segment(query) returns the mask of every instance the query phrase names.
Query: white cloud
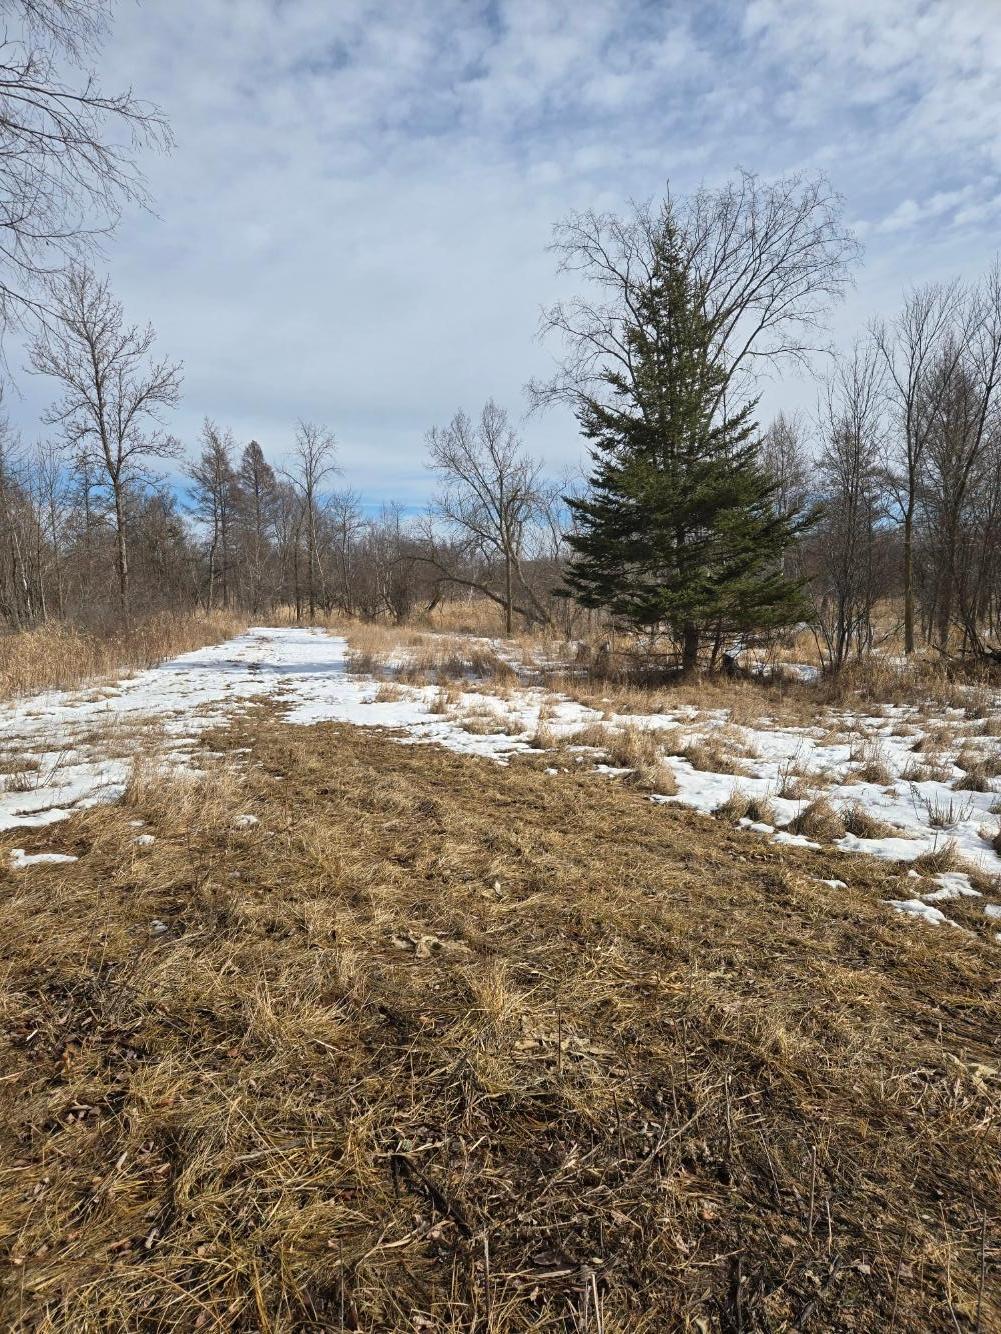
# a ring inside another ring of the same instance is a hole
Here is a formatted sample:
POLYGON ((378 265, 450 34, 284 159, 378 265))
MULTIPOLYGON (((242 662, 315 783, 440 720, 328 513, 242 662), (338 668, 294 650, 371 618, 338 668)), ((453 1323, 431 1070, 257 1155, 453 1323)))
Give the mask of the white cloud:
MULTIPOLYGON (((128 84, 165 105, 179 139, 175 155, 147 163, 160 218, 128 217, 108 255, 116 287, 133 316, 155 321, 163 348, 186 362, 185 402, 176 426, 190 443, 206 412, 278 452, 288 444, 298 414, 330 422, 341 440, 346 480, 372 497, 421 495, 422 432, 463 404, 473 410, 490 394, 520 411, 523 382, 546 369, 550 353, 534 340, 538 308, 559 290, 547 244, 551 224, 571 207, 621 207, 627 199, 723 178, 737 163, 767 173, 821 165, 866 233, 868 263, 863 282, 836 322, 843 337, 913 280, 984 268, 997 241, 1001 28, 991 0, 713 0, 705 6, 626 0, 282 0, 171 0, 170 5, 121 6, 104 83, 128 84)), ((528 440, 556 469, 579 453, 572 421, 555 417, 527 424, 528 440)), ((47 390, 33 381, 19 413, 28 432, 47 390)), ((808 387, 768 388, 766 404, 813 397, 808 387)))

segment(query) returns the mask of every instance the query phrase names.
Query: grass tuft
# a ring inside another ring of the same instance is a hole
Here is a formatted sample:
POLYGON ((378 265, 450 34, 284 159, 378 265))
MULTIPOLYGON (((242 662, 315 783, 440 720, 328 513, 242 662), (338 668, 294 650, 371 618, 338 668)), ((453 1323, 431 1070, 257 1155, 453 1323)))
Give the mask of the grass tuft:
POLYGON ((842 814, 846 833, 862 839, 877 839, 889 837, 904 837, 903 831, 875 817, 859 802, 853 802, 845 807, 842 814))
POLYGON ((846 829, 845 819, 827 798, 821 797, 806 805, 797 815, 789 826, 791 831, 817 841, 831 843, 844 836, 846 829))

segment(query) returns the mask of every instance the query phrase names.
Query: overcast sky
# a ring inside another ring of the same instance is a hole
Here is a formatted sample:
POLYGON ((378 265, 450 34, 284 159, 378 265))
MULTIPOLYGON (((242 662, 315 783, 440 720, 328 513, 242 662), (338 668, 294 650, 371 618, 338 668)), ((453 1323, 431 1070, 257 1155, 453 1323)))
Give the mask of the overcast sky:
MULTIPOLYGON (((721 182, 738 164, 765 175, 818 167, 830 176, 866 249, 854 294, 835 317, 834 334, 843 343, 876 311, 893 311, 906 284, 957 273, 972 279, 986 268, 1001 241, 1001 0, 401 0, 120 0, 114 33, 100 64, 104 86, 130 85, 166 110, 178 141, 172 156, 144 160, 159 216, 127 215, 107 253, 106 266, 131 318, 154 321, 162 348, 185 365, 184 401, 171 426, 190 448, 206 413, 280 458, 299 416, 327 423, 337 435, 345 481, 371 501, 391 497, 418 504, 427 493, 422 440, 427 427, 492 396, 520 417, 526 380, 547 371, 552 353, 535 338, 539 307, 563 291, 546 248, 553 222, 572 208, 622 208, 628 199, 721 182)), ((581 457, 572 419, 556 414, 524 423, 525 439, 555 473, 581 457)), ((50 387, 20 375, 25 394, 12 413, 30 439, 50 387)), ((789 382, 768 387, 762 413, 813 402, 809 384, 789 382)))

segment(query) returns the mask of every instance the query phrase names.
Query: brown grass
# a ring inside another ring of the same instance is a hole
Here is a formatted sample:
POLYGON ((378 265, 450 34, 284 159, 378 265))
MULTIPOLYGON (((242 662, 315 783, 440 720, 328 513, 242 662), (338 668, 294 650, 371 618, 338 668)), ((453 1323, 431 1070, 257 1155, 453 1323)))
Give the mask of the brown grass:
POLYGON ((486 711, 468 711, 456 718, 460 726, 467 732, 480 735, 497 735, 520 736, 525 733, 525 725, 519 718, 492 710, 486 711))
POLYGON ((959 851, 957 843, 954 839, 946 839, 936 847, 915 859, 910 865, 922 875, 932 875, 948 871, 965 870, 967 866, 959 851))
POLYGON ((713 737, 686 745, 682 753, 684 758, 697 770, 728 775, 749 776, 750 770, 731 754, 724 750, 713 737))
POLYGON ((55 621, 32 631, 0 636, 0 698, 74 687, 84 682, 145 669, 174 656, 232 637, 245 629, 250 622, 245 615, 218 611, 207 614, 162 614, 107 635, 95 635, 55 621))
POLYGON ((873 839, 891 837, 906 837, 904 831, 876 818, 859 802, 853 802, 844 808, 842 814, 846 833, 862 839, 873 839))
POLYGON ((816 841, 832 843, 846 833, 845 817, 823 796, 811 802, 800 811, 789 826, 792 831, 816 841))
POLYGON ((997 753, 996 748, 984 749, 970 747, 960 752, 955 762, 958 767, 966 772, 952 784, 955 789, 984 793, 993 791, 995 787, 994 781, 1001 773, 1001 756, 997 753))
POLYGON ((885 753, 879 741, 871 737, 856 738, 851 747, 850 757, 855 766, 853 773, 853 780, 884 786, 893 783, 893 774, 888 765, 885 753))
POLYGON ((938 931, 895 917, 880 900, 908 896, 884 864, 778 848, 589 775, 552 779, 516 762, 507 769, 343 727, 293 729, 247 718, 206 745, 252 748, 244 787, 225 776, 135 786, 131 808, 94 809, 58 827, 19 833, 19 845, 77 853, 75 864, 0 873, 0 956, 5 982, 0 1040, 0 1324, 12 1331, 436 1331, 889 1330, 1001 1328, 1001 1275, 992 1222, 1001 1211, 996 949, 974 908, 963 922, 980 935, 938 931), (157 841, 137 856, 128 822, 139 814, 157 841), (851 879, 851 889, 827 890, 819 877, 851 879), (235 829, 241 812, 257 814, 259 826, 235 829))
POLYGON ((909 761, 902 772, 902 776, 905 780, 913 782, 931 781, 944 782, 950 778, 952 773, 952 764, 942 756, 930 753, 924 761, 909 761))
POLYGON ((607 728, 605 735, 605 750, 609 763, 615 767, 634 768, 644 765, 655 765, 659 763, 663 754, 659 741, 658 730, 628 725, 624 727, 607 728))
POLYGON ((567 746, 579 746, 606 751, 610 741, 611 728, 596 720, 565 735, 564 742, 567 746))
POLYGON ((640 761, 632 770, 626 781, 640 790, 664 796, 676 795, 679 789, 675 773, 662 759, 650 762, 640 761))
POLYGON ((995 790, 994 776, 994 766, 990 764, 971 763, 965 773, 952 784, 953 789, 960 791, 970 791, 980 793, 987 793, 995 790))
POLYGON ((766 798, 762 798, 735 787, 726 801, 716 808, 714 814, 735 824, 745 818, 749 820, 776 826, 776 815, 774 807, 766 798))

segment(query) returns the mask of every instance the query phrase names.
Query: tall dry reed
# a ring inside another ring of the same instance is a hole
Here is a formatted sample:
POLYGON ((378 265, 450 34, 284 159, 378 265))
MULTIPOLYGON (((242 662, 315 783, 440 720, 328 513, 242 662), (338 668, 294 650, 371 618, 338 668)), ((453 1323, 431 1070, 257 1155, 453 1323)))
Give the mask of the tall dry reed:
POLYGON ((53 621, 33 630, 0 636, 0 699, 54 689, 70 688, 95 679, 146 668, 171 657, 229 638, 246 628, 247 618, 237 613, 218 611, 207 613, 164 613, 102 635, 53 621))

